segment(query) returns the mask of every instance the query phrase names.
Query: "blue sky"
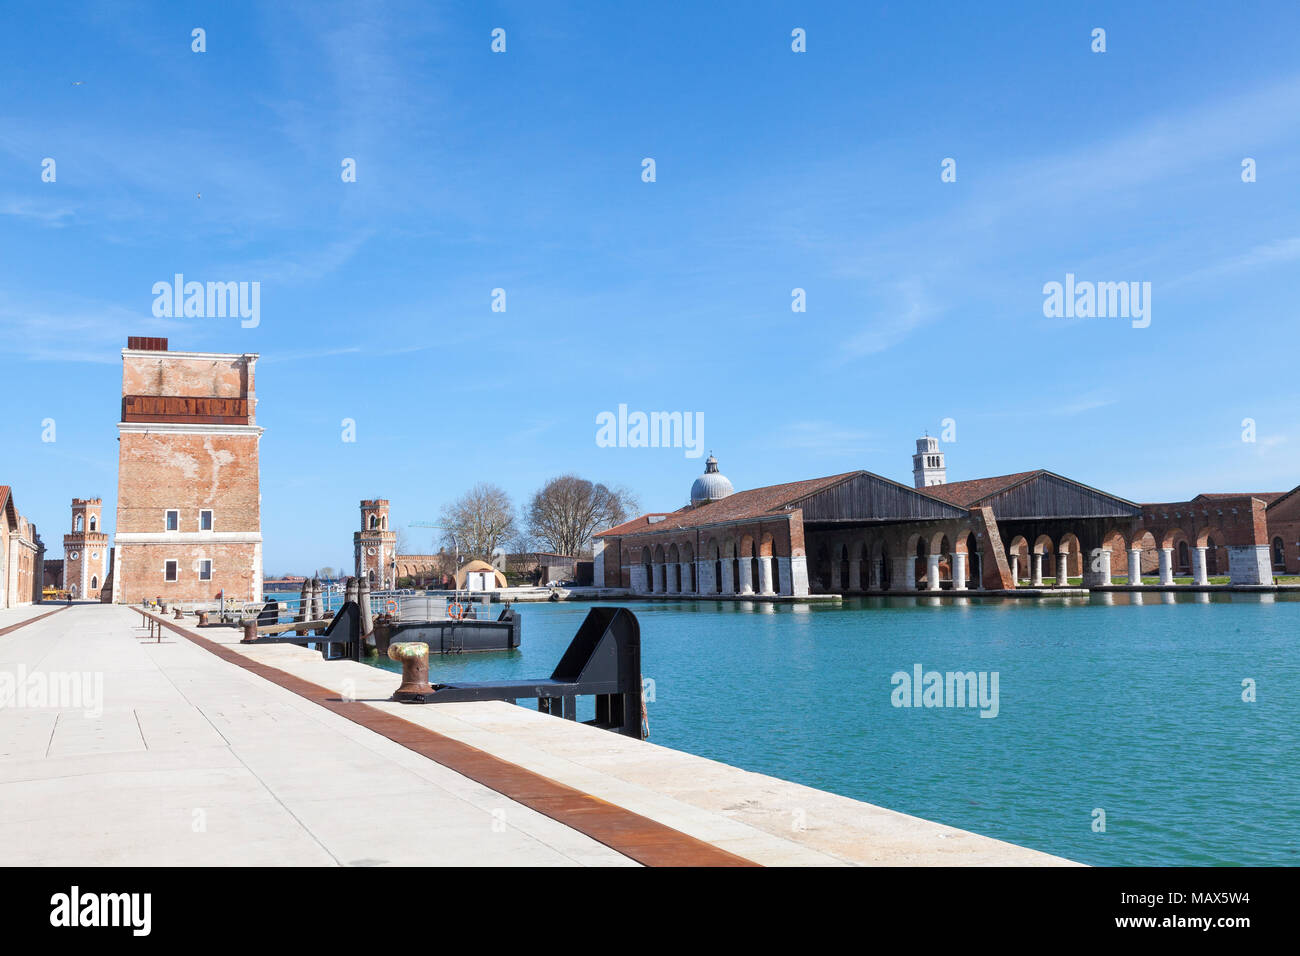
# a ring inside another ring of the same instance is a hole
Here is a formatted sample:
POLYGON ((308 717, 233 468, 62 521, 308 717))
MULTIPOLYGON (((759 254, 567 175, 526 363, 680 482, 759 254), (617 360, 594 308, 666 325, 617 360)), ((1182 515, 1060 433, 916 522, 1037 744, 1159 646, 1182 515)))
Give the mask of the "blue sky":
MULTIPOLYGON (((174 349, 258 352, 265 563, 270 573, 349 563, 360 497, 390 497, 396 525, 428 519, 477 480, 498 482, 520 502, 550 477, 567 471, 630 487, 648 510, 679 507, 702 464, 679 449, 597 448, 595 415, 619 407, 704 413, 704 439, 738 489, 862 468, 909 482, 913 438, 954 418, 957 441, 946 446, 951 481, 1044 467, 1136 500, 1170 500, 1204 491, 1279 491, 1300 483, 1295 288, 1300 255, 1300 8, 1293 4, 972 4, 253 3, 49 4, 10 7, 0 43, 0 338, 4 343, 0 475, 57 557, 73 496, 102 495, 112 527, 121 349, 128 334, 168 335, 174 349), (245 330, 236 318, 155 319, 151 286, 180 272, 190 279, 261 282, 261 325, 245 330), (1152 321, 1044 318, 1042 285, 1070 272, 1082 279, 1152 283, 1152 321), (206 29, 207 53, 191 53, 191 28, 206 29), (356 158, 357 183, 340 181, 342 158, 356 158), (1242 158, 1256 159, 1258 182, 1241 182, 1242 158), (790 51, 793 28, 807 30, 807 53, 790 51), (957 160, 957 182, 940 182, 943 158, 957 160), (807 290, 807 313, 790 311, 794 287, 807 290), (57 160, 57 182, 41 182, 42 158, 57 160), (356 419, 357 442, 341 442, 341 419, 356 419), (1107 30, 1105 54, 1090 51, 1093 27, 1107 30), (492 289, 506 289, 507 311, 490 311, 492 289), (490 52, 495 27, 506 29, 507 52, 490 52), (56 419, 57 441, 41 442, 42 419, 56 419), (642 182, 642 158, 655 158, 657 182, 642 182), (1246 417, 1257 421, 1257 441, 1240 440, 1246 417)), ((412 549, 427 550, 430 532, 411 530, 412 549)))

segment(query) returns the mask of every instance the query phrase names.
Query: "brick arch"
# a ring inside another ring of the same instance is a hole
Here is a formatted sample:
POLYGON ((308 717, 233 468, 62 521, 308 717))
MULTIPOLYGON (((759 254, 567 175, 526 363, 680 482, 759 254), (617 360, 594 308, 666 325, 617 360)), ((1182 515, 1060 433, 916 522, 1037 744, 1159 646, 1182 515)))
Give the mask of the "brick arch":
POLYGON ((1179 526, 1171 526, 1165 530, 1161 538, 1161 542, 1160 547, 1163 549, 1174 548, 1180 539, 1190 542, 1192 538, 1179 526))

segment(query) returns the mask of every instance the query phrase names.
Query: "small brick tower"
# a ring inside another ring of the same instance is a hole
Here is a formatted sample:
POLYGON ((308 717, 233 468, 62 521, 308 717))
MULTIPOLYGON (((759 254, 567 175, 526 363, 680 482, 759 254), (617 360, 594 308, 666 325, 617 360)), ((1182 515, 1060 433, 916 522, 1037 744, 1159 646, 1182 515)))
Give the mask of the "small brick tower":
POLYGON ((939 439, 928 436, 916 440, 916 452, 913 457, 914 488, 922 488, 946 483, 946 467, 944 453, 939 450, 939 439))
POLYGON ((64 534, 64 558, 62 587, 77 599, 99 600, 108 566, 108 536, 102 527, 102 498, 72 499, 72 515, 71 534, 64 534))
POLYGON ((396 532, 389 530, 389 499, 369 499, 360 501, 362 529, 354 534, 355 573, 357 577, 367 577, 373 590, 382 590, 395 588, 396 532))

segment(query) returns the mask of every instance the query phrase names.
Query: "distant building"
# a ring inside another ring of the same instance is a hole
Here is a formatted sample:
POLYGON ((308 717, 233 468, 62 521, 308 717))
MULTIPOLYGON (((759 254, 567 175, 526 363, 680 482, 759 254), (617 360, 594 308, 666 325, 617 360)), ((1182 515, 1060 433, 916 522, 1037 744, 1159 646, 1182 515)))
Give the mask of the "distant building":
POLYGON ((1300 486, 1284 494, 1277 495, 1269 500, 1266 507, 1266 517, 1271 565, 1274 573, 1300 574, 1300 486))
POLYGON ((0 608, 12 608, 41 601, 44 572, 44 546, 34 525, 17 510, 11 488, 0 484, 0 608))
POLYGON ((63 568, 64 564, 63 559, 45 559, 43 563, 44 571, 43 588, 59 590, 63 588, 64 572, 63 568))
POLYGON ((711 456, 691 489, 689 504, 674 511, 645 514, 595 535, 595 584, 643 593, 702 597, 778 596, 930 590, 1003 589, 1079 584, 1096 587, 1155 574, 1160 585, 1173 586, 1176 577, 1203 587, 1216 575, 1238 585, 1270 585, 1275 570, 1300 568, 1300 488, 1288 494, 1205 494, 1184 502, 1138 504, 1044 469, 950 483, 937 438, 919 438, 912 460, 914 488, 864 470, 735 492, 711 456))
POLYGON ((361 530, 354 533, 354 552, 355 574, 358 578, 366 577, 372 590, 386 590, 395 588, 398 571, 396 557, 396 532, 389 529, 389 499, 370 499, 360 501, 361 521, 361 530))
POLYGON ((255 353, 168 352, 167 339, 131 337, 123 354, 118 495, 113 576, 113 601, 131 604, 154 596, 175 603, 212 603, 219 597, 255 602, 262 600, 262 538, 260 522, 259 447, 263 429, 256 424, 255 353))
POLYGON ((63 536, 64 553, 63 576, 59 586, 74 599, 99 600, 108 570, 109 537, 102 527, 102 498, 72 499, 72 532, 63 536))
POLYGON ((480 560, 474 560, 469 562, 457 571, 455 585, 458 590, 467 590, 475 592, 492 591, 508 586, 504 573, 490 564, 480 560))

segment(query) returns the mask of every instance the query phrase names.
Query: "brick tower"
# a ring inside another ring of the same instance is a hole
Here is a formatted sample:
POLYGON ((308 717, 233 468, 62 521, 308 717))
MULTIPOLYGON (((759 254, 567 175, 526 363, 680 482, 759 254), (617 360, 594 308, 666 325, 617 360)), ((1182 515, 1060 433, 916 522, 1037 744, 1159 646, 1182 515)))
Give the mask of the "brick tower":
POLYGON ((257 354, 168 352, 166 339, 131 337, 124 351, 118 489, 113 586, 114 603, 133 603, 156 596, 170 602, 213 604, 219 596, 240 601, 262 600, 262 539, 260 527, 259 447, 263 429, 256 425, 254 375, 257 354))
POLYGON ((355 573, 357 577, 367 576, 371 587, 376 590, 395 588, 396 532, 389 530, 389 501, 385 499, 371 499, 360 501, 362 529, 354 534, 355 573))
POLYGON ((102 498, 72 499, 72 516, 71 533, 63 536, 64 556, 62 587, 76 599, 99 600, 108 567, 108 536, 102 527, 102 498))

